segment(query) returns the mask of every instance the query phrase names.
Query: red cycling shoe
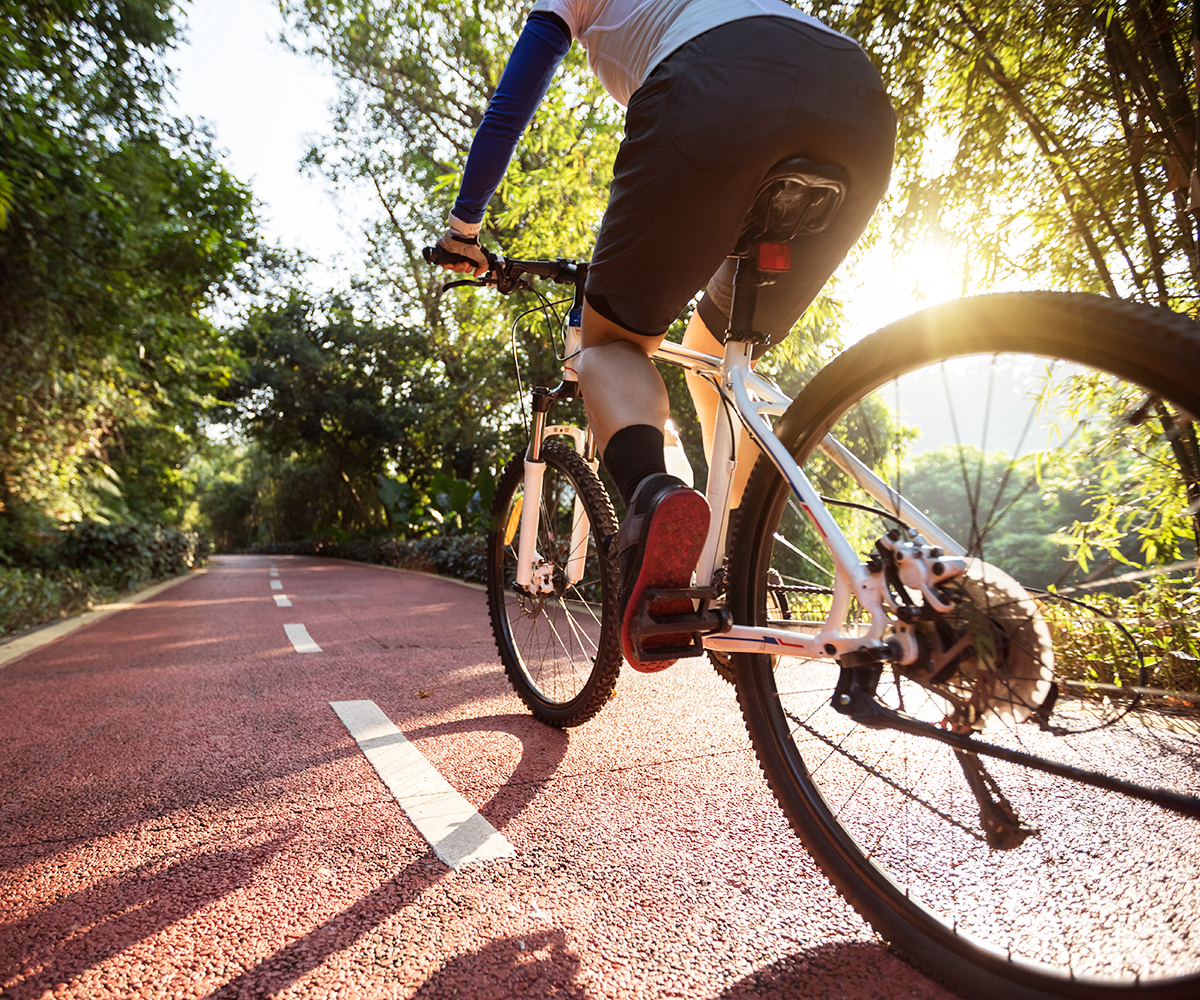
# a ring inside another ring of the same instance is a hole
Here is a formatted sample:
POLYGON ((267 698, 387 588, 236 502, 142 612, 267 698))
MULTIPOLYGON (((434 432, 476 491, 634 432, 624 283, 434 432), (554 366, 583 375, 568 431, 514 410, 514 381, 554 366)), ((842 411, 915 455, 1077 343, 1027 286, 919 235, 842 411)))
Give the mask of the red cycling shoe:
MULTIPOLYGON (((677 649, 692 642, 693 634, 687 633, 648 636, 642 643, 640 656, 633 635, 633 620, 640 614, 644 592, 649 589, 688 589, 707 535, 710 519, 709 506, 704 496, 671 475, 655 475, 644 480, 636 489, 629 505, 630 511, 616 536, 621 572, 622 643, 625 657, 634 668, 643 672, 656 672, 672 666, 676 657, 654 659, 654 648, 677 649)), ((649 613, 654 619, 695 613, 692 600, 659 600, 651 603, 649 613)))

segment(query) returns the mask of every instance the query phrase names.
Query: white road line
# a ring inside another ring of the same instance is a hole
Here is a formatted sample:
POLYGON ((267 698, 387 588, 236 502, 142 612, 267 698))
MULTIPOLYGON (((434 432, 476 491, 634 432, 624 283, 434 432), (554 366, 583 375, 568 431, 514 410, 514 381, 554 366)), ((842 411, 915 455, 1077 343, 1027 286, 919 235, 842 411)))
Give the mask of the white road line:
POLYGON ((282 590, 283 586, 281 581, 277 579, 270 580, 270 588, 273 590, 282 590))
POLYGON ((284 624, 284 631, 297 653, 323 652, 321 648, 313 640, 303 624, 284 624))
POLYGON ((286 595, 280 594, 275 594, 274 599, 277 607, 293 607, 292 603, 286 595))
POLYGON ((273 567, 269 572, 269 576, 276 579, 279 575, 279 571, 273 567))
POLYGON ((516 856, 516 850, 480 813, 455 790, 371 700, 330 703, 411 822, 431 846, 439 859, 456 871, 468 863, 516 856))

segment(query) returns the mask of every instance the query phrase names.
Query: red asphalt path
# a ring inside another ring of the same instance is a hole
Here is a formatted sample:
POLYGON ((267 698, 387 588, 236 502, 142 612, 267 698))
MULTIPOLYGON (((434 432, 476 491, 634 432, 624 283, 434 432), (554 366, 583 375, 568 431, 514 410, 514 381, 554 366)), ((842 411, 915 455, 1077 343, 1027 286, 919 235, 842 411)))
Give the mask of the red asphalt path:
POLYGON ((0 997, 29 998, 587 998, 944 998, 950 995, 890 955, 834 891, 791 835, 762 782, 731 691, 702 660, 683 661, 663 675, 623 672, 616 699, 590 724, 564 734, 533 721, 509 689, 493 646, 482 592, 449 580, 329 560, 238 556, 216 558, 211 568, 137 606, 78 630, 0 670, 0 997), (515 846, 517 856, 451 870, 438 860, 398 807, 328 702, 372 699, 456 789, 515 846), (301 622, 323 652, 297 654, 283 631, 301 622), (293 608, 277 608, 268 580, 273 563, 293 608))

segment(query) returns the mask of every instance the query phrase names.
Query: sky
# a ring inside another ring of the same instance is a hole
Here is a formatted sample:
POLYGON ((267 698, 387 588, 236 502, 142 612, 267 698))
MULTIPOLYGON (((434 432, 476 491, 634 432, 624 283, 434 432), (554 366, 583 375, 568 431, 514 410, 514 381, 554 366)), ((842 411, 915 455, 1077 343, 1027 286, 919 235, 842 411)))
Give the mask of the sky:
POLYGON ((177 113, 209 122, 227 168, 240 180, 250 185, 260 203, 260 216, 269 239, 287 248, 303 249, 324 264, 308 271, 313 281, 335 282, 331 268, 339 255, 353 259, 355 219, 341 218, 322 181, 300 175, 299 164, 308 147, 306 137, 326 132, 330 119, 328 108, 337 94, 332 74, 316 62, 290 52, 277 40, 283 23, 274 4, 266 0, 195 0, 185 6, 185 40, 167 60, 175 70, 175 96, 177 113))

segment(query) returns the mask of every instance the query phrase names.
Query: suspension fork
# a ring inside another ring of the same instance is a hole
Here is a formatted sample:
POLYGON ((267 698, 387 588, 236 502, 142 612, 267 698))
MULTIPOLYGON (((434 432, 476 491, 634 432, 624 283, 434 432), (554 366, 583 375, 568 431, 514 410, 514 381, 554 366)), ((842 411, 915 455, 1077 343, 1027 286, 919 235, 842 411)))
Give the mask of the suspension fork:
POLYGON ((519 588, 528 590, 531 583, 535 556, 538 525, 545 468, 545 462, 541 457, 541 448, 546 418, 551 401, 546 391, 535 389, 533 423, 524 461, 524 488, 518 542, 518 554, 516 572, 516 583, 519 588))
MULTIPOLYGON (((566 424, 546 425, 546 411, 535 411, 533 433, 526 452, 525 464, 524 497, 528 500, 535 497, 540 501, 536 504, 527 502, 522 505, 518 551, 517 583, 527 588, 532 577, 533 561, 537 558, 536 541, 541 506, 540 499, 546 463, 540 457, 541 445, 547 438, 559 436, 572 438, 573 448, 593 473, 597 473, 599 464, 592 430, 566 424)), ((577 583, 583 578, 591 527, 581 495, 577 491, 574 500, 571 538, 566 571, 568 585, 577 583)))

